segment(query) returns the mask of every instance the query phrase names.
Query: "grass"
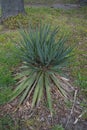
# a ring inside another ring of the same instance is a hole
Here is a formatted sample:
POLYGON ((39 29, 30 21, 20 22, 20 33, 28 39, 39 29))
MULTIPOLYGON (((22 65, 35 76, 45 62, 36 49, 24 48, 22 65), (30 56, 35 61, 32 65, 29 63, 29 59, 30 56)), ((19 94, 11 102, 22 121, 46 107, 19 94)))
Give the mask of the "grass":
POLYGON ((14 128, 15 122, 9 114, 6 115, 4 115, 0 120, 0 129, 3 130, 18 130, 18 129, 17 126, 18 128, 17 123, 15 127, 14 128))
POLYGON ((18 40, 19 35, 17 30, 18 26, 18 21, 25 27, 29 24, 33 23, 32 24, 34 27, 38 25, 41 21, 44 23, 49 23, 53 26, 59 26, 60 28, 60 32, 68 33, 70 34, 68 42, 68 44, 74 44, 76 43, 77 48, 75 53, 75 61, 73 65, 72 63, 71 69, 71 73, 75 80, 77 78, 78 80, 78 72, 80 72, 80 76, 83 77, 82 80, 85 80, 86 74, 86 53, 87 41, 86 43, 87 31, 86 27, 87 25, 87 19, 86 21, 87 13, 87 8, 85 7, 79 9, 69 10, 56 9, 44 8, 28 8, 27 6, 26 10, 27 14, 26 16, 19 15, 15 17, 12 17, 6 20, 4 24, 4 27, 1 27, 1 31, 3 31, 3 28, 11 29, 15 29, 13 33, 11 32, 13 31, 6 31, 6 32, 1 34, 0 37, 0 57, 1 55, 0 62, 0 72, 1 76, 0 80, 0 84, 6 84, 6 85, 13 81, 12 80, 11 74, 12 70, 11 68, 15 68, 19 63, 19 60, 16 54, 18 53, 17 50, 18 49, 14 47, 16 46, 10 43, 13 41, 9 40, 10 35, 15 41, 16 39, 18 40), (3 74, 2 72, 3 70, 3 74))
POLYGON ((7 86, 8 86, 13 82, 13 78, 12 78, 11 74, 14 69, 14 65, 15 66, 19 63, 20 59, 18 59, 17 53, 18 53, 17 49, 14 44, 11 43, 9 39, 7 34, 1 34, 0 37, 0 41, 1 39, 0 44, 0 87, 7 86))
POLYGON ((18 67, 16 67, 20 65, 20 59, 18 56, 20 52, 18 52, 18 50, 9 38, 10 37, 15 40, 18 41, 19 37, 19 34, 17 29, 18 27, 18 21, 20 21, 25 28, 28 24, 32 23, 33 27, 37 26, 41 21, 44 23, 48 23, 52 25, 53 27, 55 26, 59 26, 60 28, 60 32, 63 33, 69 33, 69 38, 67 44, 71 45, 76 43, 77 48, 76 46, 75 52, 74 61, 70 67, 69 72, 76 86, 78 85, 84 93, 85 94, 87 94, 87 78, 86 80, 87 74, 87 31, 87 7, 83 7, 78 9, 66 10, 61 9, 41 8, 29 8, 27 7, 26 9, 27 15, 25 16, 18 15, 17 17, 13 17, 4 22, 4 26, 0 25, 0 32, 1 30, 0 39, 0 104, 1 104, 7 100, 7 97, 8 93, 11 93, 11 89, 14 84, 13 73, 15 73, 17 71, 18 67))
POLYGON ((63 125, 56 125, 51 129, 54 130, 63 130, 65 129, 61 126, 63 125))

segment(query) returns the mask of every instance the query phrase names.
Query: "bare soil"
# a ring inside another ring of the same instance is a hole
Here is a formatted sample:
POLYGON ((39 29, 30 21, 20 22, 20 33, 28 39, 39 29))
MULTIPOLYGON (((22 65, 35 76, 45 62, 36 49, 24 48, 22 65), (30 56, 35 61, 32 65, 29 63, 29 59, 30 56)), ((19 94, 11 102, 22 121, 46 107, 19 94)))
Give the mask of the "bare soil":
MULTIPOLYGON (((74 124, 74 123, 79 116, 82 112, 83 110, 79 105, 79 99, 76 103, 73 110, 72 114, 71 115, 71 111, 73 103, 69 106, 67 106, 63 99, 63 98, 56 93, 54 92, 52 95, 53 102, 53 106, 54 110, 53 117, 51 117, 49 110, 47 106, 46 102, 41 102, 35 109, 31 109, 31 104, 29 100, 26 103, 19 107, 19 109, 15 109, 17 108, 18 100, 19 100, 18 98, 12 102, 3 106, 0 107, 0 116, 1 118, 6 115, 10 115, 10 116, 14 122, 14 125, 18 127, 17 128, 16 130, 52 130, 52 127, 59 124, 62 124, 64 128, 64 130, 87 130, 87 119, 79 118, 76 124, 74 124)), ((2 130, 4 130, 3 128, 2 130)))
POLYGON ((47 4, 44 4, 36 3, 38 4, 30 4, 32 3, 26 5, 26 6, 30 7, 28 6, 33 7, 46 7, 60 9, 72 9, 82 7, 78 4, 59 4, 59 3, 47 5, 49 4, 45 5, 47 4))

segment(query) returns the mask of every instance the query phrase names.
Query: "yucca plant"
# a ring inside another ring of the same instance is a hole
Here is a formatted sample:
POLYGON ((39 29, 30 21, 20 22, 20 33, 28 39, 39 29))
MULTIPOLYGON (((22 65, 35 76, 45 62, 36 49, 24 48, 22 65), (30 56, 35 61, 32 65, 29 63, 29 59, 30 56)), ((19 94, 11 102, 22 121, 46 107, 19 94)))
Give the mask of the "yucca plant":
POLYGON ((36 29, 29 28, 29 30, 20 30, 21 38, 19 45, 19 49, 21 50, 21 56, 23 60, 23 63, 21 69, 21 71, 18 75, 17 73, 16 79, 19 79, 18 85, 16 89, 13 92, 11 96, 11 101, 20 95, 21 97, 19 104, 19 105, 23 103, 25 101, 30 98, 31 95, 32 99, 32 108, 39 103, 42 97, 45 97, 49 107, 50 112, 52 115, 52 108, 51 93, 52 87, 55 87, 55 90, 59 93, 65 98, 67 98, 69 95, 69 86, 71 89, 71 85, 69 84, 67 79, 61 76, 63 71, 69 62, 69 58, 71 57, 70 53, 72 52, 73 47, 66 46, 65 43, 67 39, 67 36, 62 36, 56 40, 56 34, 60 33, 59 32, 59 27, 52 29, 50 25, 41 25, 38 27, 36 27, 36 29))

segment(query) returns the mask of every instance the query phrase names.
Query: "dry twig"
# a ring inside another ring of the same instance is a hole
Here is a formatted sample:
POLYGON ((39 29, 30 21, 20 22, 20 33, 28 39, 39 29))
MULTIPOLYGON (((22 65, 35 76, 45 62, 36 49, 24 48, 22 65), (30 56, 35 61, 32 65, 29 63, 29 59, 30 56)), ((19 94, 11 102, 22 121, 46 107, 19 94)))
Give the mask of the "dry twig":
POLYGON ((76 125, 74 124, 78 124, 77 123, 82 116, 87 112, 87 110, 83 111, 78 117, 78 119, 77 117, 73 124, 76 125))
POLYGON ((65 127, 66 128, 69 123, 71 117, 73 113, 76 101, 77 94, 78 90, 75 90, 74 96, 74 100, 72 108, 69 116, 65 127))

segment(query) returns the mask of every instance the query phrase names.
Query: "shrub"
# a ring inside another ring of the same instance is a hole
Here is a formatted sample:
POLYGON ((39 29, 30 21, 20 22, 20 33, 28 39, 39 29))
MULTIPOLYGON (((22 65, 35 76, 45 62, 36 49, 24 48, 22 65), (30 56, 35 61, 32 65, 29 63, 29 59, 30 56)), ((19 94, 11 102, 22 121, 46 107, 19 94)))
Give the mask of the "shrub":
POLYGON ((55 91, 58 91, 63 97, 67 98, 69 95, 71 85, 69 84, 67 79, 61 76, 62 74, 63 69, 67 66, 69 62, 69 58, 71 57, 70 53, 72 52, 73 47, 65 46, 65 43, 67 39, 67 36, 62 36, 56 40, 56 35, 59 31, 59 27, 52 29, 50 25, 41 25, 35 29, 29 28, 29 30, 22 30, 20 31, 21 35, 21 38, 19 44, 19 48, 21 51, 21 56, 23 60, 23 66, 21 67, 21 71, 18 75, 17 73, 16 79, 19 79, 18 85, 16 89, 13 92, 11 96, 11 101, 17 97, 18 95, 22 94, 22 96, 19 105, 23 103, 26 100, 32 95, 33 95, 32 100, 32 109, 36 104, 37 106, 39 102, 43 96, 47 99, 47 101, 49 108, 51 114, 52 114, 52 110, 51 91, 53 87, 55 87, 55 91))

